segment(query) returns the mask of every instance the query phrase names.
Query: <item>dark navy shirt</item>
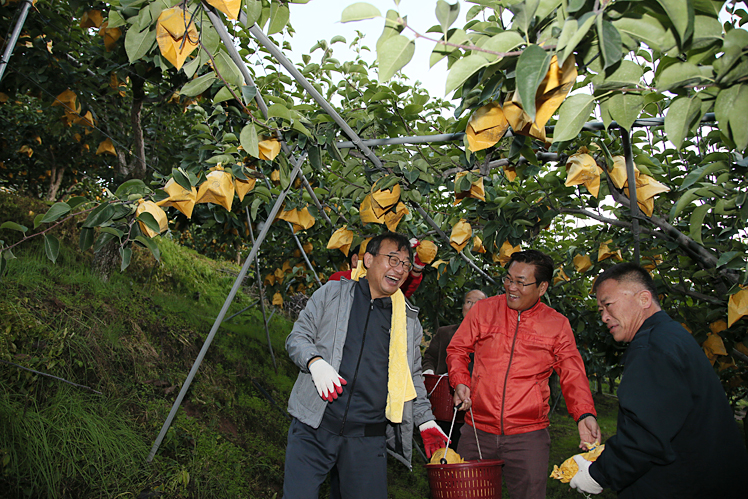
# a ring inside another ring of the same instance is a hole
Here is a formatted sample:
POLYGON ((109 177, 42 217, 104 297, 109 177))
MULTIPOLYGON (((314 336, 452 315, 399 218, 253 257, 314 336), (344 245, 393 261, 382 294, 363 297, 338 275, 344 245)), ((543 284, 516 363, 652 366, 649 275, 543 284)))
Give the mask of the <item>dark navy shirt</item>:
POLYGON ((334 421, 341 424, 348 421, 367 424, 384 422, 387 394, 389 346, 392 310, 391 298, 387 297, 372 300, 367 279, 360 279, 354 289, 354 296, 341 363, 338 372, 347 382, 343 387, 343 393, 335 400, 327 406, 324 417, 328 422, 334 421))

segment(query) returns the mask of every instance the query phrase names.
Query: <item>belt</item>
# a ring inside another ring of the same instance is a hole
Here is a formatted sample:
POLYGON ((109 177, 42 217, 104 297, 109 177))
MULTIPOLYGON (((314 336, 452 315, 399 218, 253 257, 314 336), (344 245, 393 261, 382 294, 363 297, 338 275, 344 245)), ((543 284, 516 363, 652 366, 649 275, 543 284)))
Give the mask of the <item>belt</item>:
POLYGON ((348 437, 374 437, 385 436, 386 433, 387 421, 376 423, 360 423, 348 421, 344 423, 340 421, 330 420, 324 417, 320 424, 320 428, 337 435, 348 437))

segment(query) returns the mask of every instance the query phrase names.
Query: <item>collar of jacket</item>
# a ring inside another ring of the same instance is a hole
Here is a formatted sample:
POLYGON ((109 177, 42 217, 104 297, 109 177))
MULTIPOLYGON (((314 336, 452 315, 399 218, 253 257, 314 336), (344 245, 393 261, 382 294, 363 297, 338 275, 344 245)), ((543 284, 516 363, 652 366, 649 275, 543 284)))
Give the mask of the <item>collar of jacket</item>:
POLYGON ((540 298, 532 307, 521 311, 509 308, 507 302, 506 293, 502 293, 504 294, 499 295, 502 301, 503 306, 506 307, 507 313, 513 316, 520 312, 523 317, 532 317, 542 313, 542 310, 548 306, 544 304, 540 298))

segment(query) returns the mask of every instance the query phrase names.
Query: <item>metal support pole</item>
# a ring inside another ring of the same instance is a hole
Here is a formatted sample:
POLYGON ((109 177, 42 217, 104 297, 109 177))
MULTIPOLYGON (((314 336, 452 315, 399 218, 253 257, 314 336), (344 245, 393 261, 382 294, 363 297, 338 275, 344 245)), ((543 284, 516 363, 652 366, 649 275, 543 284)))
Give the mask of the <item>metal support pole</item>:
MULTIPOLYGON (((259 291, 259 295, 261 306, 261 308, 268 346, 272 359, 275 372, 277 373, 277 367, 270 337, 268 322, 265 305, 263 283, 259 261, 259 256, 255 254, 256 277, 259 291)), ((252 245, 255 246, 255 242, 249 208, 245 206, 245 208, 252 245)))
POLYGON ((4 73, 21 32, 23 25, 24 25, 29 11, 32 6, 32 0, 23 0, 22 4, 19 8, 21 9, 16 23, 10 37, 7 41, 7 45, 0 61, 0 82, 5 74, 4 73))
POLYGON ((641 213, 638 205, 636 189, 636 182, 633 159, 633 153, 629 133, 626 129, 621 128, 620 130, 624 152, 628 183, 630 206, 632 221, 632 233, 634 241, 634 263, 639 264, 640 260, 640 233, 639 220, 641 213))
POLYGON ((154 444, 146 460, 147 462, 151 462, 164 438, 189 387, 210 345, 246 275, 248 270, 268 232, 272 223, 281 207, 290 187, 301 169, 302 162, 300 160, 295 166, 290 177, 289 187, 281 192, 268 218, 269 222, 265 224, 258 237, 257 242, 253 246, 237 278, 200 351, 190 371, 154 444))

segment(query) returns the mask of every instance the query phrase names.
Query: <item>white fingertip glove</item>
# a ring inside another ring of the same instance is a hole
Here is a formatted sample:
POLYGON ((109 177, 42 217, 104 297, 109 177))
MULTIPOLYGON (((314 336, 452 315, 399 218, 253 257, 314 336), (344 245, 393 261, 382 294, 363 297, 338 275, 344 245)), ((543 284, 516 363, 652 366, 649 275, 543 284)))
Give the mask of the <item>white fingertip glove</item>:
POLYGON ((342 385, 348 384, 329 363, 320 358, 309 365, 309 369, 316 388, 321 398, 330 402, 338 397, 342 392, 342 385))
POLYGON ((422 374, 429 374, 433 375, 434 373, 433 369, 428 369, 424 371, 423 370, 422 374))
POLYGON ((578 471, 571 480, 570 483, 571 488, 576 489, 581 493, 598 494, 602 492, 603 488, 593 479, 589 473, 589 468, 592 463, 578 454, 573 457, 578 466, 578 471))

